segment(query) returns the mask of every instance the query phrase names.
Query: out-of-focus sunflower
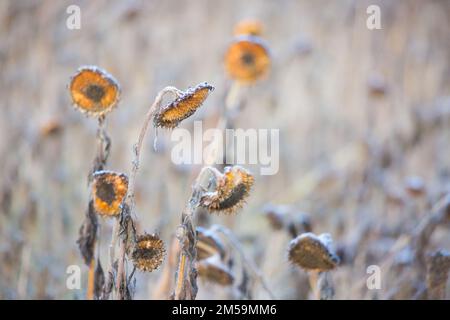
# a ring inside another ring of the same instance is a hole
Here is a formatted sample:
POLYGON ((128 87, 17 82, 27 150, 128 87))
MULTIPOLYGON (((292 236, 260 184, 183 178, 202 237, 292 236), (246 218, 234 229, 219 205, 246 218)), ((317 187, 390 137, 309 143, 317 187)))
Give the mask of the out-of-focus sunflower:
POLYGON ((221 240, 212 230, 206 229, 202 227, 196 227, 197 239, 196 245, 197 253, 197 260, 203 260, 215 255, 219 255, 222 259, 226 254, 225 247, 221 240))
POLYGON ((239 82, 249 84, 254 82, 264 77, 269 72, 271 62, 268 47, 260 37, 246 35, 237 37, 233 43, 229 47, 225 55, 225 67, 227 72, 231 78, 239 82))
POLYGON ((74 106, 80 111, 89 115, 98 117, 104 115, 113 109, 116 105, 120 96, 120 87, 117 81, 109 74, 105 71, 95 66, 85 66, 78 69, 77 73, 72 77, 69 88, 74 106))
POLYGON ((214 87, 205 82, 204 82, 182 93, 178 98, 159 110, 154 117, 154 123, 155 127, 161 127, 170 129, 175 127, 183 120, 191 116, 201 106, 208 96, 211 91, 214 90, 214 87))
POLYGON ((224 174, 219 177, 216 183, 216 191, 205 195, 202 200, 202 205, 206 207, 209 212, 216 212, 230 214, 241 208, 249 194, 251 188, 254 182, 254 177, 245 169, 236 165, 232 167, 226 167, 224 170, 224 174))
POLYGON ((263 33, 263 27, 262 23, 258 20, 254 19, 247 19, 241 21, 235 25, 234 31, 234 35, 237 36, 246 35, 257 36, 261 36, 263 33))
POLYGON ((330 234, 322 234, 318 236, 312 233, 304 233, 291 241, 289 245, 289 260, 293 263, 306 270, 328 271, 337 267, 340 261, 339 257, 335 253, 331 248, 332 240, 330 234))
POLYGON ((132 259, 134 264, 137 269, 144 271, 150 272, 158 268, 161 264, 163 262, 166 250, 165 249, 164 243, 157 235, 145 234, 137 237, 135 247, 132 253, 132 259))
POLYGON ((207 259, 199 261, 196 264, 199 277, 209 282, 215 283, 224 286, 228 286, 234 283, 234 277, 231 271, 220 260, 215 257, 212 257, 207 259))
POLYGON ((121 209, 121 205, 127 193, 128 187, 128 178, 125 174, 121 174, 110 171, 98 171, 93 174, 92 194, 95 211, 100 215, 105 216, 119 216, 121 209))

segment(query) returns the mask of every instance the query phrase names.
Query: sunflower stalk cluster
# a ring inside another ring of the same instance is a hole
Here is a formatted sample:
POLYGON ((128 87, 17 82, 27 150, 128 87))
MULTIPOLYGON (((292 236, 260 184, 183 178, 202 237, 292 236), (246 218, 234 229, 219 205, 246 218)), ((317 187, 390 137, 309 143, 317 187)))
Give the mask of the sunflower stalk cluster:
POLYGON ((134 210, 135 203, 134 196, 136 177, 139 165, 142 144, 151 120, 155 127, 171 129, 190 116, 200 107, 214 88, 205 82, 185 91, 169 86, 160 91, 149 109, 135 146, 130 178, 126 174, 105 170, 106 164, 110 151, 111 141, 106 133, 105 124, 106 115, 117 105, 120 95, 120 87, 117 81, 107 72, 95 66, 81 67, 71 79, 69 87, 74 107, 87 115, 98 118, 99 125, 97 134, 98 146, 97 155, 89 178, 90 200, 85 220, 80 230, 79 247, 86 263, 89 267, 89 274, 87 299, 108 299, 112 296, 117 299, 132 299, 134 292, 135 282, 134 275, 136 270, 151 272, 161 265, 165 256, 165 247, 164 243, 157 234, 149 234, 138 230, 137 216, 134 210), (99 226, 101 222, 98 217, 115 219, 109 251, 110 260, 106 278, 98 257, 96 269, 94 259, 99 226), (176 99, 162 107, 162 99, 166 93, 172 93, 176 99), (128 261, 132 261, 132 271, 128 272, 128 261), (116 257, 116 249, 117 245, 119 249, 116 257))

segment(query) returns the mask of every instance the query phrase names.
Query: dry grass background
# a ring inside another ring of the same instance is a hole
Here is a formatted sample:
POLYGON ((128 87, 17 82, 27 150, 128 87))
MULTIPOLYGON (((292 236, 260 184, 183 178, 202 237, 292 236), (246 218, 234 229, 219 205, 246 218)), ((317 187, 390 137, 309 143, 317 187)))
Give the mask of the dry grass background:
MULTIPOLYGON (((332 273, 337 299, 412 298, 418 289, 412 287, 417 276, 410 264, 410 246, 397 250, 440 198, 450 191, 450 36, 450 1, 351 1, 256 1, 23 1, 0 1, 0 262, 0 298, 67 299, 84 298, 84 292, 66 290, 66 267, 71 264, 82 265, 84 289, 87 271, 75 243, 88 200, 87 177, 95 152, 96 120, 85 118, 72 108, 66 87, 70 77, 80 65, 95 64, 109 71, 122 85, 122 97, 119 106, 108 118, 108 131, 113 142, 108 169, 129 173, 133 145, 145 113, 157 92, 168 84, 183 89, 205 80, 216 86, 215 91, 193 119, 204 119, 204 127, 213 125, 224 99, 228 83, 221 59, 230 41, 234 24, 244 18, 257 18, 263 22, 273 58, 272 72, 268 79, 248 89, 246 107, 235 124, 243 128, 280 128, 280 172, 273 176, 256 176, 255 188, 247 204, 234 220, 214 216, 210 222, 229 225, 242 242, 247 255, 257 263, 278 298, 308 299, 306 274, 288 263, 286 250, 290 238, 285 232, 272 230, 261 209, 268 203, 290 205, 293 211, 308 212, 315 233, 331 232, 344 263, 332 273), (366 267, 371 264, 382 265, 382 290, 369 291, 366 287, 366 267), (382 30, 371 31, 366 28, 366 9, 369 4, 379 4, 382 10, 382 30), (82 9, 82 29, 73 31, 65 27, 67 5, 77 3, 82 9), (410 177, 420 177, 426 191, 418 195, 407 191, 410 177), (377 81, 386 89, 384 93, 373 92, 377 81), (57 128, 49 133, 45 129, 55 123, 57 128)), ((177 167, 170 162, 170 133, 160 132, 158 153, 152 150, 152 138, 146 139, 137 189, 137 209, 148 232, 158 231, 169 244, 184 205, 190 194, 194 174, 199 168, 177 167)), ((154 286, 161 274, 160 270, 151 274, 138 274, 136 298, 151 298, 154 286)), ((450 234, 446 228, 438 228, 429 240, 426 252, 450 248, 450 234)), ((229 290, 200 281, 199 298, 229 297, 229 290)), ((105 221, 100 242, 106 247, 111 225, 105 221)), ((256 284, 252 297, 266 299, 266 293, 256 284)), ((192 130, 192 118, 181 125, 192 130)))

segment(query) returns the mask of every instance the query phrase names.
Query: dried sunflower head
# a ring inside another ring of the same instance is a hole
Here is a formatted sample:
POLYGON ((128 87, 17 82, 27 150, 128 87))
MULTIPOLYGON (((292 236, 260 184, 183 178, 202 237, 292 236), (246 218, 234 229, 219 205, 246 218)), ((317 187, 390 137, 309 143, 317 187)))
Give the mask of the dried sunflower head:
POLYGON ((209 282, 219 284, 223 286, 227 286, 231 285, 234 281, 234 277, 232 273, 220 260, 215 257, 212 257, 207 259, 197 262, 197 269, 199 277, 200 277, 209 282))
POLYGON ((89 115, 98 117, 104 115, 113 109, 119 100, 120 94, 120 87, 117 81, 109 74, 105 71, 95 66, 85 66, 78 69, 77 73, 72 77, 69 88, 74 106, 80 111, 89 115))
POLYGON ((145 234, 137 237, 136 242, 134 249, 132 253, 132 259, 135 267, 140 270, 150 272, 158 268, 162 263, 166 252, 164 243, 157 235, 145 234))
POLYGON ((245 20, 240 21, 242 22, 237 23, 234 29, 234 34, 235 36, 246 35, 257 36, 261 36, 263 32, 263 27, 262 23, 258 20, 254 19, 247 19, 245 20))
POLYGON ((170 129, 176 127, 183 120, 191 116, 201 106, 208 96, 210 92, 214 90, 214 87, 205 82, 191 88, 186 91, 178 98, 159 110, 154 117, 154 127, 161 127, 170 129))
POLYGON ((242 83, 250 84, 264 77, 269 71, 271 62, 267 46, 260 37, 246 35, 237 37, 233 43, 229 47, 225 56, 225 67, 227 72, 231 78, 242 83))
POLYGON ((334 252, 331 248, 332 242, 330 234, 321 234, 319 237, 312 233, 304 233, 291 241, 289 245, 289 260, 293 263, 306 270, 328 271, 336 268, 340 261, 339 257, 334 252))
POLYGON ((216 184, 216 188, 215 192, 205 194, 201 204, 206 207, 211 212, 223 212, 227 214, 234 213, 237 209, 241 208, 249 194, 249 192, 254 182, 254 177, 245 169, 237 165, 232 167, 226 167, 223 174, 218 177, 216 184))
POLYGON ((121 174, 110 171, 98 171, 93 174, 92 195, 95 211, 102 216, 118 216, 120 213, 122 203, 127 193, 128 187, 128 178, 125 174, 121 174))
POLYGON ((196 227, 197 239, 196 245, 197 253, 197 260, 201 260, 206 259, 212 256, 217 255, 223 258, 226 254, 224 245, 218 236, 212 230, 208 230, 202 227, 196 227))

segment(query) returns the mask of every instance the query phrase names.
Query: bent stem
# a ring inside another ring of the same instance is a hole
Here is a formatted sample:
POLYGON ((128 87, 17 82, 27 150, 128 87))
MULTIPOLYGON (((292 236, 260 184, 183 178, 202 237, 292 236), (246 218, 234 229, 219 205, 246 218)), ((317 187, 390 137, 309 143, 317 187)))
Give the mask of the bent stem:
POLYGON ((176 275, 174 298, 176 300, 195 299, 197 294, 198 289, 196 284, 197 274, 195 265, 197 253, 196 247, 197 237, 194 223, 195 213, 202 200, 203 195, 215 187, 214 185, 217 178, 217 170, 211 167, 203 167, 193 186, 193 191, 184 211, 182 212, 181 223, 177 237, 181 247, 179 259, 179 263, 176 275))
MULTIPOLYGON (((128 192, 126 202, 129 207, 131 213, 134 213, 135 198, 134 196, 137 172, 139 168, 142 145, 151 120, 155 114, 161 107, 162 99, 166 93, 173 93, 176 97, 180 97, 182 95, 182 91, 172 86, 167 86, 158 93, 153 103, 148 110, 139 134, 137 142, 134 146, 134 157, 132 163, 132 167, 129 182, 128 192)), ((124 279, 126 279, 125 274, 125 269, 124 265, 125 261, 126 247, 124 241, 120 241, 119 245, 118 272, 116 282, 116 288, 119 292, 118 297, 119 299, 123 298, 120 288, 124 279)), ((120 218, 117 218, 114 224, 113 234, 110 247, 110 267, 112 271, 115 256, 115 248, 120 232, 120 218)), ((136 221, 138 215, 134 214, 136 221)))
POLYGON ((270 289, 267 283, 262 274, 258 268, 253 261, 247 258, 243 251, 239 242, 234 235, 230 230, 222 226, 218 225, 214 225, 212 228, 217 231, 221 233, 228 239, 230 243, 238 252, 240 256, 242 261, 246 264, 248 268, 253 274, 255 279, 257 279, 272 300, 275 300, 276 298, 272 291, 270 289))
POLYGON ((181 96, 183 92, 175 87, 171 86, 167 86, 159 92, 150 108, 149 109, 145 117, 144 123, 140 131, 137 143, 134 146, 134 158, 132 162, 132 168, 129 183, 128 199, 130 202, 130 206, 131 212, 133 212, 134 204, 134 198, 135 184, 137 172, 139 168, 140 160, 140 156, 143 142, 150 122, 156 112, 160 109, 162 100, 165 94, 169 92, 173 94, 177 97, 181 96))

